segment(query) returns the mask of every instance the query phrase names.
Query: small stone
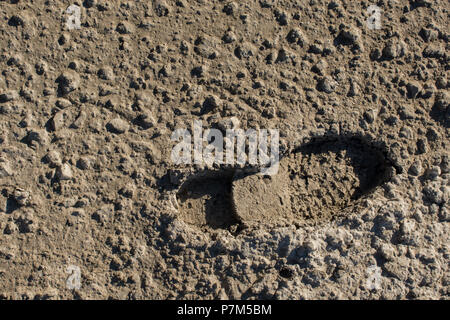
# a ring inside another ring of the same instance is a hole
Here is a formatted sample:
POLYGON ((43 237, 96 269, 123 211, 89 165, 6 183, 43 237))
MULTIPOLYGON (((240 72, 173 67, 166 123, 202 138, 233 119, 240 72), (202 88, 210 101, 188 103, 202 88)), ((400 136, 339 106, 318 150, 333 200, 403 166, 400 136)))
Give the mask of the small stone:
POLYGON ((370 59, 374 61, 381 59, 382 55, 382 52, 377 48, 376 48, 372 50, 370 54, 370 59))
POLYGON ((29 192, 23 189, 17 188, 16 190, 15 188, 13 195, 14 199, 20 207, 21 206, 29 206, 31 203, 31 196, 29 192))
POLYGON ((427 170, 427 179, 432 180, 432 181, 437 180, 437 179, 441 174, 441 168, 438 166, 434 166, 427 170))
POLYGON ((98 77, 103 80, 114 80, 114 73, 111 67, 107 66, 100 68, 97 73, 98 77))
POLYGON ((421 98, 426 99, 428 99, 432 97, 435 91, 435 86, 432 84, 426 83, 420 91, 419 93, 421 98))
POLYGON ((68 107, 72 106, 72 102, 69 100, 63 98, 59 98, 56 102, 56 106, 62 109, 68 108, 68 107))
POLYGON ((27 17, 24 15, 14 15, 9 19, 8 24, 8 25, 16 27, 20 26, 22 27, 26 25, 27 23, 27 17))
MULTIPOLYGON (((348 94, 349 97, 358 96, 360 93, 361 92, 359 84, 352 80, 350 84, 350 88, 348 94)), ((373 123, 373 120, 372 121, 373 123)))
MULTIPOLYGON (((435 204, 440 205, 444 203, 445 201, 445 197, 443 192, 442 192, 440 186, 441 188, 440 182, 436 181, 432 181, 434 182, 431 182, 423 188, 423 195, 424 193, 426 199, 432 203, 435 204)), ((448 194, 447 192, 447 196, 448 198, 448 194)))
POLYGON ((410 219, 401 222, 399 232, 399 239, 403 244, 410 245, 417 245, 417 234, 413 231, 415 231, 415 224, 414 220, 410 219))
POLYGON ((440 91, 436 96, 434 106, 438 108, 441 112, 445 112, 448 108, 450 103, 450 96, 444 91, 440 91))
POLYGON ((236 117, 232 117, 224 119, 223 119, 218 122, 217 125, 222 131, 231 130, 233 130, 239 128, 240 124, 240 122, 238 118, 236 117))
POLYGON ((219 107, 219 100, 216 96, 212 95, 209 95, 204 101, 202 107, 202 113, 207 113, 219 107))
POLYGON ((276 57, 275 63, 284 63, 289 61, 290 59, 291 61, 295 60, 295 54, 283 48, 278 51, 277 59, 276 57))
POLYGON ((302 31, 298 28, 295 28, 290 30, 286 38, 289 43, 294 43, 300 45, 301 47, 305 47, 308 43, 308 41, 306 37, 302 31))
POLYGON ((134 32, 134 28, 135 29, 133 24, 127 21, 123 21, 119 23, 116 28, 116 31, 121 34, 130 34, 134 32))
POLYGON ((31 114, 32 113, 27 113, 24 118, 20 121, 19 125, 24 128, 29 127, 31 126, 33 122, 33 118, 31 114))
POLYGON ((338 38, 342 44, 347 45, 353 45, 358 44, 360 38, 360 34, 359 30, 353 27, 349 27, 341 30, 338 36, 338 38))
POLYGON ((448 207, 444 206, 442 206, 439 212, 439 217, 440 221, 445 222, 449 222, 450 220, 450 211, 448 207))
POLYGON ((45 156, 45 160, 49 165, 51 167, 57 167, 61 165, 62 164, 60 152, 54 150, 52 151, 51 151, 45 156))
POLYGON ((72 179, 73 175, 72 170, 69 164, 65 163, 67 164, 63 164, 57 167, 56 173, 56 177, 60 180, 68 180, 72 179))
POLYGON ((280 26, 284 26, 288 25, 289 21, 288 15, 284 12, 280 12, 279 10, 275 10, 274 14, 275 16, 276 21, 278 22, 280 26))
POLYGON ((191 71, 191 76, 199 78, 203 77, 205 73, 206 69, 204 66, 195 66, 191 71))
POLYGON ((411 166, 409 169, 408 173, 411 175, 416 176, 418 176, 422 174, 423 170, 422 166, 420 161, 415 161, 411 166))
POLYGON ((248 43, 244 43, 236 47, 236 48, 234 51, 235 56, 239 59, 248 59, 254 55, 255 50, 253 46, 248 43))
POLYGON ((385 260, 390 261, 394 260, 396 255, 395 253, 395 249, 392 245, 385 243, 383 243, 380 247, 378 251, 379 253, 385 260))
POLYGON ((52 117, 52 118, 50 122, 52 129, 56 131, 62 129, 67 124, 65 124, 67 116, 68 116, 66 112, 63 110, 58 112, 52 117))
POLYGON ((236 41, 236 37, 235 34, 231 31, 227 31, 222 38, 222 41, 228 44, 233 42, 236 41))
POLYGON ((394 41, 390 41, 384 48, 382 52, 382 57, 389 60, 395 59, 404 55, 405 53, 405 49, 403 43, 394 41))
POLYGON ((129 124, 124 120, 120 118, 118 118, 111 120, 107 125, 107 130, 114 133, 119 134, 125 133, 129 128, 129 124))
POLYGON ((418 139, 417 144, 417 150, 418 154, 423 154, 427 152, 428 150, 428 144, 426 140, 424 139, 418 139))
POLYGON ((445 173, 450 173, 450 156, 446 155, 445 154, 442 158, 440 166, 441 166, 441 169, 442 173, 447 174, 445 173))
POLYGON ((81 208, 76 208, 72 210, 71 214, 72 216, 81 217, 85 216, 85 210, 81 208))
POLYGON ((87 116, 86 112, 82 110, 79 114, 77 118, 75 120, 71 125, 71 128, 77 129, 82 128, 86 120, 87 116))
POLYGON ((413 82, 410 82, 406 85, 407 89, 408 98, 411 99, 415 99, 419 94, 422 90, 422 89, 421 85, 417 82, 415 81, 411 81, 413 82))
POLYGON ((126 198, 132 198, 135 192, 135 188, 134 184, 128 184, 119 190, 119 194, 125 197, 126 198))
POLYGON ((335 91, 335 90, 337 86, 337 82, 330 77, 325 77, 321 79, 320 79, 318 83, 317 88, 319 91, 324 92, 329 94, 335 91))
POLYGON ((447 88, 448 84, 448 82, 446 78, 447 77, 442 76, 438 78, 436 82, 436 87, 439 89, 443 89, 447 88))
POLYGON ((149 110, 146 110, 140 114, 139 115, 136 119, 136 124, 140 126, 144 129, 148 129, 154 126, 156 122, 152 114, 149 110))
POLYGON ((364 113, 364 117, 367 122, 369 123, 373 123, 377 117, 378 115, 378 113, 376 109, 369 109, 371 110, 366 110, 364 113))
POLYGON ((0 96, 0 103, 3 103, 16 100, 20 97, 19 96, 18 92, 14 90, 10 90, 10 91, 3 93, 0 96))
POLYGON ((430 29, 426 28, 422 28, 419 33, 419 34, 423 39, 424 41, 428 42, 433 41, 438 39, 439 33, 437 30, 430 29))
POLYGON ((28 133, 25 140, 30 144, 32 145, 36 143, 42 146, 49 144, 50 139, 48 134, 46 130, 38 128, 34 129, 31 129, 28 133))
POLYGON ((87 156, 82 156, 77 162, 77 167, 83 170, 87 170, 91 168, 93 165, 93 159, 87 156))
POLYGON ((72 70, 66 70, 58 77, 56 81, 58 84, 58 93, 61 95, 65 95, 79 88, 80 84, 80 78, 78 74, 72 70))
POLYGON ((4 178, 12 175, 13 173, 13 172, 9 163, 6 159, 0 158, 0 178, 4 178))
POLYGON ((428 45, 423 51, 423 56, 427 58, 434 58, 439 59, 444 57, 446 53, 446 51, 444 47, 439 45, 428 45))
POLYGON ((66 32, 65 32, 63 33, 62 33, 58 40, 58 43, 61 45, 67 44, 70 40, 70 34, 66 32))
POLYGON ((313 66, 311 70, 316 73, 322 76, 325 75, 326 72, 328 68, 328 64, 325 59, 321 59, 318 63, 313 66))
POLYGON ((8 222, 7 222, 5 227, 3 231, 4 234, 8 234, 8 235, 17 233, 18 231, 18 227, 14 222, 10 221, 8 222))
POLYGON ((168 16, 168 15, 170 12, 170 8, 166 2, 162 0, 158 0, 154 2, 154 10, 157 16, 159 17, 163 17, 168 16))
POLYGON ((91 8, 95 6, 96 4, 97 6, 97 0, 84 0, 83 2, 83 6, 87 8, 91 8))
POLYGON ((236 4, 232 2, 230 3, 225 4, 225 5, 222 10, 222 12, 226 13, 228 15, 234 15, 232 14, 236 11, 237 7, 236 9, 236 4))

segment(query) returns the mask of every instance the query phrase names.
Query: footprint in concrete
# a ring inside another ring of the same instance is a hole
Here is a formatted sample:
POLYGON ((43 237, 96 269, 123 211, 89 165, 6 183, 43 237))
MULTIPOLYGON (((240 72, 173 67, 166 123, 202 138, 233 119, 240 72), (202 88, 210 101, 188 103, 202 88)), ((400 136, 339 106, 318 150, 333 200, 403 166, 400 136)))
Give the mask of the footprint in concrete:
POLYGON ((334 139, 323 138, 302 146, 292 152, 281 159, 278 174, 271 176, 241 174, 237 173, 234 177, 232 184, 232 199, 236 215, 240 221, 248 225, 254 224, 283 225, 290 224, 315 223, 330 220, 341 213, 344 208, 351 206, 353 202, 373 191, 376 187, 389 180, 393 173, 394 168, 385 157, 383 151, 374 147, 357 137, 339 137, 334 139))
POLYGON ((233 230, 234 226, 240 228, 244 226, 257 225, 273 226, 295 224, 313 224, 331 220, 342 213, 343 209, 352 205, 357 200, 370 193, 378 186, 388 181, 395 171, 392 162, 385 157, 385 151, 377 148, 358 137, 321 138, 300 147, 281 158, 278 174, 267 176, 253 173, 245 173, 239 170, 205 171, 186 181, 177 192, 177 200, 179 208, 179 217, 187 223, 205 229, 214 229, 221 228, 233 230))

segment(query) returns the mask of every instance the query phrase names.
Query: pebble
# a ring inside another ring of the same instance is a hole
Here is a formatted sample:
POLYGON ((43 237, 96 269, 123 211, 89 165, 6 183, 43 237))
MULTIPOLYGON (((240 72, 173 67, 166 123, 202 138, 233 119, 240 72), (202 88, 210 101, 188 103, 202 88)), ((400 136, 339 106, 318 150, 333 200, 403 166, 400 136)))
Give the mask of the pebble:
POLYGON ((450 97, 447 92, 443 91, 441 91, 436 95, 435 104, 434 104, 441 112, 445 112, 447 108, 448 109, 450 101, 450 97))
POLYGON ((390 41, 384 48, 382 52, 382 57, 389 60, 395 59, 400 57, 404 55, 405 53, 405 47, 403 43, 395 41, 390 41))
POLYGON ((411 166, 409 169, 409 174, 413 175, 414 176, 418 176, 422 174, 423 170, 422 166, 420 161, 415 161, 411 166))
POLYGON ((319 80, 317 87, 318 90, 329 94, 335 91, 335 90, 337 86, 337 82, 330 77, 328 76, 319 80))
POLYGON ((437 30, 435 30, 427 28, 422 28, 419 33, 420 36, 427 42, 433 41, 438 39, 439 33, 437 30))
POLYGON ((67 108, 71 106, 72 106, 72 102, 69 100, 63 98, 59 98, 56 102, 56 106, 63 109, 67 108))
POLYGON ((68 180, 72 179, 73 175, 72 170, 69 164, 65 163, 57 167, 56 173, 56 177, 60 180, 68 180))
POLYGON ((156 0, 154 3, 154 10, 157 16, 159 17, 163 17, 168 16, 170 12, 170 8, 168 4, 165 1, 161 0, 156 0))
POLYGON ((295 28, 290 30, 286 38, 289 43, 294 43, 299 45, 302 47, 303 47, 307 46, 308 42, 308 40, 300 28, 295 28))
POLYGON ((91 168, 93 164, 93 159, 87 156, 81 156, 77 162, 77 167, 83 170, 87 170, 91 168))
POLYGON ((427 170, 427 179, 432 180, 437 180, 441 174, 441 168, 438 166, 434 166, 427 170))
POLYGON ((446 52, 445 48, 443 46, 437 45, 428 45, 423 51, 423 56, 427 58, 435 58, 437 59, 442 58, 445 56, 446 52))
POLYGON ((219 105, 219 99, 214 95, 208 95, 210 96, 206 97, 203 103, 202 108, 202 113, 206 113, 216 109, 219 105))
POLYGON ((416 81, 411 81, 406 85, 407 89, 408 98, 413 99, 414 99, 419 95, 422 90, 422 86, 416 81))
POLYGON ((30 192, 20 188, 16 188, 13 194, 14 199, 20 207, 21 206, 29 206, 31 203, 31 197, 30 192))
POLYGON ((114 80, 114 73, 111 67, 107 66, 100 68, 97 73, 98 77, 103 80, 114 80))
POLYGON ((10 91, 0 94, 0 103, 3 103, 16 100, 19 98, 19 95, 17 91, 15 90, 10 90, 10 91))
MULTIPOLYGON (((350 88, 348 93, 348 97, 349 96, 351 97, 360 95, 361 92, 360 87, 358 83, 352 80, 351 80, 350 84, 350 88)), ((372 121, 373 123, 373 118, 372 121)))
POLYGON ((348 27, 341 30, 338 36, 338 38, 342 41, 344 45, 354 45, 358 44, 360 38, 360 34, 359 30, 353 27, 348 27))
POLYGON ((248 59, 254 55, 255 50, 253 46, 247 43, 244 43, 244 44, 237 46, 235 50, 234 51, 235 56, 239 59, 248 59))
POLYGON ((62 162, 60 153, 57 151, 53 150, 48 153, 47 154, 45 157, 45 161, 47 161, 51 168, 52 167, 57 167, 62 165, 62 162))
POLYGON ((113 133, 120 134, 124 133, 129 130, 129 124, 124 120, 120 118, 116 118, 112 120, 107 124, 107 130, 113 133))
POLYGON ((133 33, 135 28, 133 24, 127 21, 123 21, 119 23, 116 28, 116 31, 121 34, 129 34, 133 33))
POLYGON ((238 118, 233 116, 225 119, 220 120, 217 125, 222 131, 231 130, 239 128, 240 124, 240 122, 238 118))
POLYGON ((0 178, 4 178, 12 175, 13 173, 12 169, 11 168, 10 164, 6 159, 0 158, 0 178))
POLYGON ((234 33, 231 31, 227 31, 222 38, 222 40, 223 42, 228 44, 233 42, 236 41, 236 37, 234 33))
POLYGON ((152 114, 149 110, 145 110, 144 112, 140 113, 138 117, 137 118, 137 124, 143 128, 146 129, 153 127, 156 123, 156 122, 152 114))
POLYGON ((50 122, 52 129, 56 131, 61 129, 66 126, 65 125, 67 114, 64 110, 57 112, 52 118, 50 122))
POLYGON ((230 3, 225 4, 222 10, 222 12, 226 13, 228 15, 233 15, 237 8, 236 4, 234 2, 230 2, 230 3))
POLYGON ((49 144, 50 140, 50 138, 46 130, 45 129, 35 128, 36 129, 31 129, 28 133, 26 137, 26 141, 30 144, 32 144, 36 143, 42 146, 49 144))
POLYGON ((70 70, 66 70, 57 78, 56 82, 59 84, 58 89, 59 94, 64 95, 66 95, 71 92, 79 88, 80 84, 80 78, 78 74, 74 71, 70 70))
POLYGON ((325 59, 321 59, 318 63, 313 66, 311 70, 316 73, 322 76, 324 76, 328 68, 328 64, 325 59))

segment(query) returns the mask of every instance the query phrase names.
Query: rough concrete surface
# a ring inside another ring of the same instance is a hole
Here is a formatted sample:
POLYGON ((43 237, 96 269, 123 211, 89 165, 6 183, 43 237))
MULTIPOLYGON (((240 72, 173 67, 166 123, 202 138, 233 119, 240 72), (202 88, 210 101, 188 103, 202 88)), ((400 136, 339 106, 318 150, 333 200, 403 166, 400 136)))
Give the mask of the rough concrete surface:
POLYGON ((450 289, 449 257, 450 207, 449 6, 447 0, 384 0, 376 1, 272 0, 227 1, 188 0, 122 1, 109 0, 47 1, 0 0, 0 299, 449 299, 450 289), (277 175, 263 176, 241 166, 177 165, 171 160, 172 134, 178 128, 191 128, 194 120, 201 120, 204 128, 278 129, 280 134, 280 168, 277 175), (371 4, 381 9, 380 28, 370 28, 371 4), (69 28, 76 11, 66 12, 71 4, 79 8, 80 27, 69 28))

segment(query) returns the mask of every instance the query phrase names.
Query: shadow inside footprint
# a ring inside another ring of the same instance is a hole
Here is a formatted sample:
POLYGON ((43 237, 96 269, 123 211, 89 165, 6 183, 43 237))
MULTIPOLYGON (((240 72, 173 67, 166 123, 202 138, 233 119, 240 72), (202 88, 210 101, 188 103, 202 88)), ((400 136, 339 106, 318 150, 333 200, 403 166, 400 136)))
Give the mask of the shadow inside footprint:
POLYGON ((201 227, 209 227, 213 229, 221 228, 226 229, 238 222, 234 214, 231 202, 231 183, 232 173, 216 172, 210 172, 190 179, 183 184, 177 194, 177 199, 180 210, 180 218, 187 223, 201 227))

